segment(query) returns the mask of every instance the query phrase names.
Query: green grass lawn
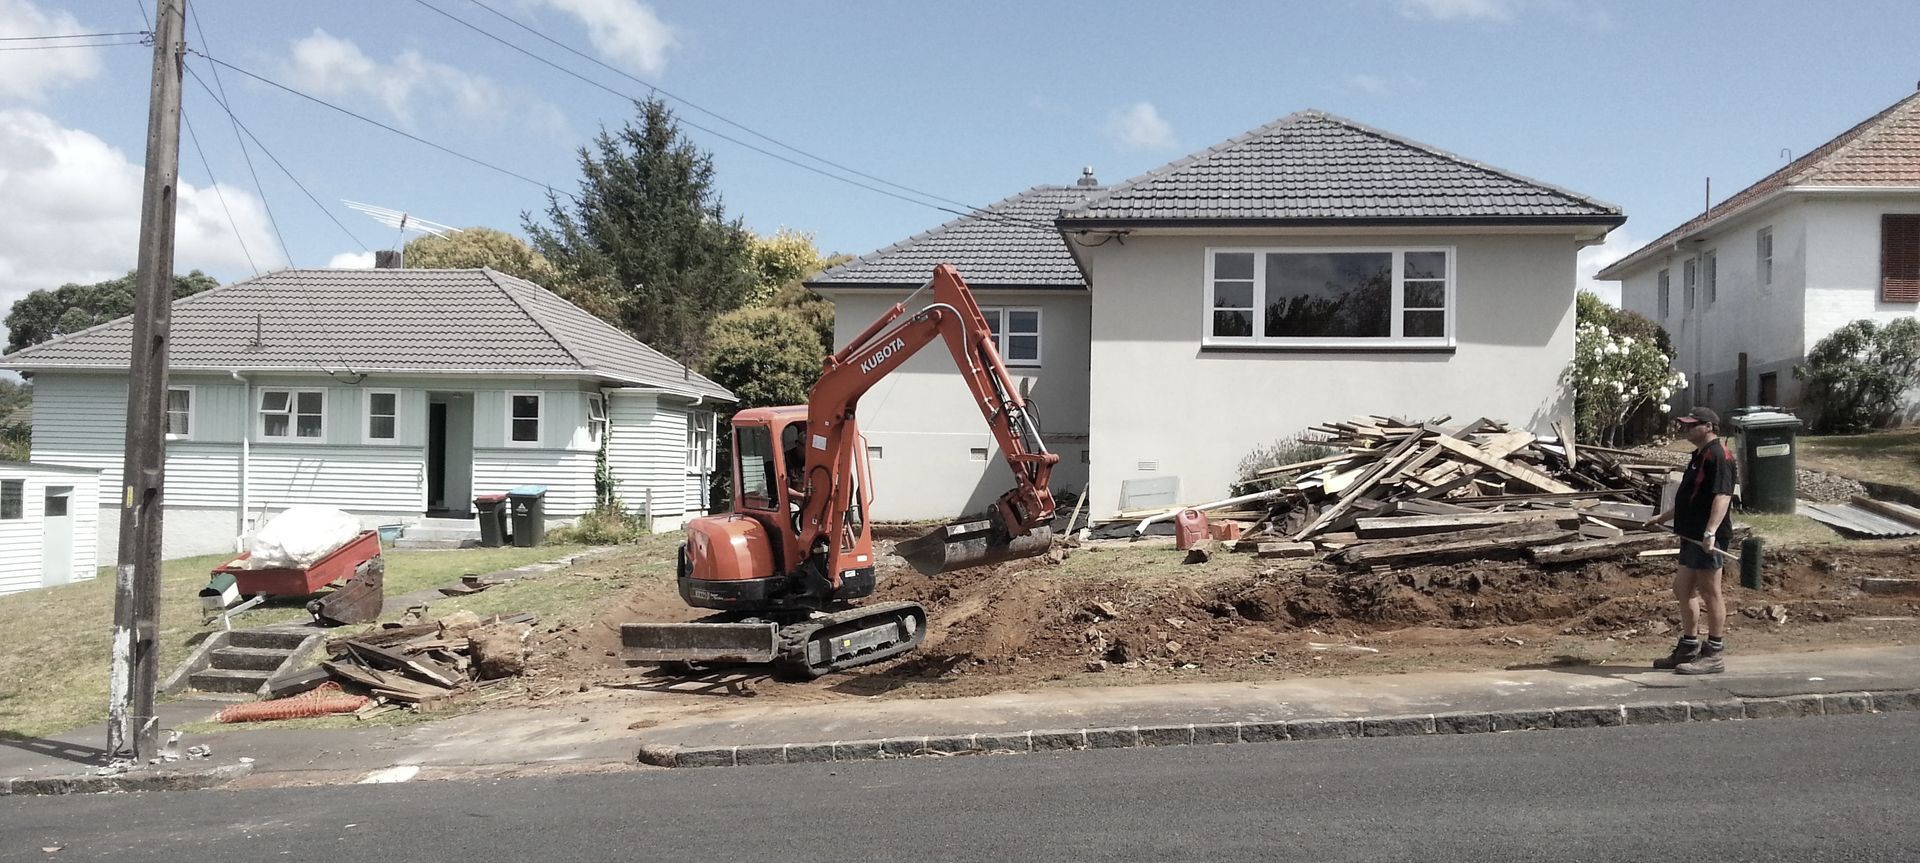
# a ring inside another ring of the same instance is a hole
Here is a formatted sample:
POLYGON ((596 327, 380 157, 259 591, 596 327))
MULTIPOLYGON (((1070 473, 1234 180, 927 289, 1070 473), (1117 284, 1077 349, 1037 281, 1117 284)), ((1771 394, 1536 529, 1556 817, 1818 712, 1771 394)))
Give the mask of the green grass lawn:
MULTIPOLYGON (((0 708, 0 736, 43 736, 104 719, 106 714, 109 656, 114 600, 112 568, 104 568, 95 580, 0 597, 0 708)), ((391 596, 458 581, 463 574, 490 572, 577 553, 580 546, 442 551, 387 550, 386 593, 391 596)), ((163 568, 160 614, 160 673, 164 678, 210 628, 202 626, 198 592, 205 584, 210 570, 230 558, 223 555, 169 560, 163 568)), ((236 616, 236 626, 248 627, 309 618, 301 602, 290 600, 236 616)))
POLYGON ((1920 428, 1904 428, 1856 435, 1803 436, 1799 438, 1798 466, 1839 474, 1857 479, 1879 481, 1920 488, 1920 428))

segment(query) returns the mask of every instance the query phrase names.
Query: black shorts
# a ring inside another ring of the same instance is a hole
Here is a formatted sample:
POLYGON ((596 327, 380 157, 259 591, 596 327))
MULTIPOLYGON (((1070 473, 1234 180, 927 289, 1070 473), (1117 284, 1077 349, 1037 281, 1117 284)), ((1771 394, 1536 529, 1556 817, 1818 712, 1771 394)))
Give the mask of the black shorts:
POLYGON ((1693 541, 1681 539, 1678 562, 1681 567, 1700 570, 1720 570, 1727 559, 1725 553, 1729 546, 1728 537, 1716 536, 1711 544, 1722 552, 1718 559, 1693 541))

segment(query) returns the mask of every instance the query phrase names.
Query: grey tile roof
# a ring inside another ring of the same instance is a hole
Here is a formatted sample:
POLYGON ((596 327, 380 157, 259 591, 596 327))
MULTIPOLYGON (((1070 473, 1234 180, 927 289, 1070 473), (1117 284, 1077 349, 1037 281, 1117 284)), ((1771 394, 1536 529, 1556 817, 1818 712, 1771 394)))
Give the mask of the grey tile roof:
POLYGON ((808 287, 917 286, 927 281, 938 263, 952 263, 971 287, 1007 287, 1085 289, 1085 280, 1052 220, 1064 209, 1081 203, 1089 194, 1101 191, 1097 186, 1046 186, 1036 187, 822 273, 807 282, 808 287))
POLYGON ((1098 222, 1262 222, 1308 220, 1504 220, 1527 219, 1621 221, 1620 208, 1322 112, 1304 110, 1114 186, 1059 219, 1062 229, 1098 222))
MULTIPOLYGON (((320 370, 414 374, 592 374, 617 382, 667 388, 732 400, 732 393, 538 285, 491 270, 361 269, 353 270, 291 269, 272 273, 173 301, 169 366, 173 369, 316 371, 320 370)), ((0 368, 39 370, 64 368, 123 369, 128 367, 131 318, 124 318, 0 357, 0 368)))

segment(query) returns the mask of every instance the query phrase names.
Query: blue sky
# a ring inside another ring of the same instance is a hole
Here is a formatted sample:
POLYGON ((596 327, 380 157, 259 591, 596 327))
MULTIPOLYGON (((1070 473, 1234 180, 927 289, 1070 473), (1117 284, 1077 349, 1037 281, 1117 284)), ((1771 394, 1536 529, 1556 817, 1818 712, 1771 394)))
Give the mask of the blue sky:
MULTIPOLYGON (((1911 2, 1761 3, 1594 2, 1590 0, 1354 0, 1346 3, 704 2, 681 0, 485 0, 491 6, 655 85, 802 150, 930 194, 978 206, 1040 183, 1071 183, 1084 165, 1115 182, 1301 108, 1322 109, 1624 206, 1630 220, 1605 246, 1584 256, 1584 272, 1649 240, 1700 209, 1707 176, 1722 198, 1914 90, 1920 66, 1909 62, 1920 6, 1911 2)), ((189 42, 208 54, 529 177, 570 189, 577 180, 574 151, 597 130, 631 117, 631 105, 482 38, 413 0, 333 0, 323 3, 195 0, 189 42)), ((185 103, 212 173, 189 144, 184 153, 179 269, 202 268, 228 280, 280 265, 323 266, 395 244, 394 232, 341 205, 346 198, 407 210, 437 222, 520 230, 521 213, 545 206, 541 188, 458 160, 225 71, 221 78, 240 119, 327 209, 324 213, 256 150, 257 190, 224 113, 190 78, 185 103), (265 216, 261 192, 287 242, 284 256, 265 216)), ((110 276, 131 268, 151 51, 123 45, 94 49, 0 52, 0 204, 0 303, 33 288, 110 276)), ((822 250, 863 253, 951 218, 950 214, 807 172, 696 129, 689 132, 713 154, 727 208, 760 232, 784 226, 814 233, 822 250)), ((142 30, 140 0, 0 0, 0 36, 142 30)), ((628 94, 644 89, 517 31, 468 0, 426 0, 628 94)), ((673 103, 688 121, 768 146, 704 113, 673 103)), ((190 62, 211 83, 206 60, 190 62)))

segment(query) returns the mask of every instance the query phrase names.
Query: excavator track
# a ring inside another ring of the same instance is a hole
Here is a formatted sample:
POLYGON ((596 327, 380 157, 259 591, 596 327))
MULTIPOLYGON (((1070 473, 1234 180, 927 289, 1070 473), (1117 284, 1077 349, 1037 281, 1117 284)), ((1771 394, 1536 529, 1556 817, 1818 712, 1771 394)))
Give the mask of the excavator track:
POLYGON ((920 604, 909 602, 889 602, 843 610, 779 628, 780 654, 775 662, 776 670, 784 676, 796 679, 811 680, 826 674, 880 661, 909 652, 922 643, 926 630, 926 611, 920 604))

